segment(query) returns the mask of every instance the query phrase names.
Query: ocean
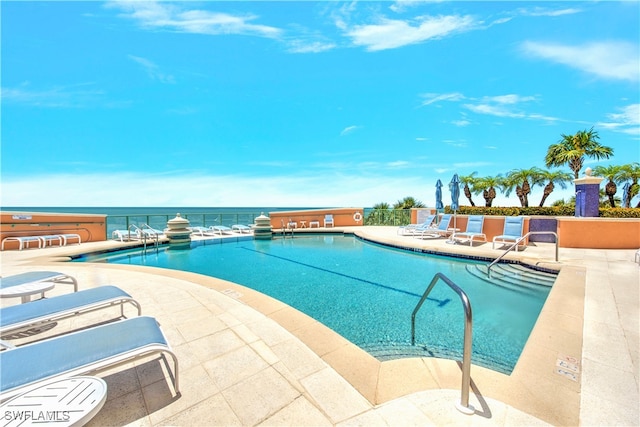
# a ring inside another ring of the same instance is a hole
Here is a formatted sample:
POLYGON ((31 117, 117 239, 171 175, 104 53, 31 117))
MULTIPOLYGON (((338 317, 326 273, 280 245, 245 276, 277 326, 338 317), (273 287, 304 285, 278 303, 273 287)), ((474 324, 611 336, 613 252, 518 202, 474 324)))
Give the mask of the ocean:
POLYGON ((248 225, 253 223, 255 218, 265 212, 266 216, 270 212, 296 210, 323 209, 322 208, 300 207, 2 207, 1 211, 14 212, 48 212, 76 214, 95 214, 107 216, 107 236, 111 236, 113 230, 127 230, 132 223, 140 227, 145 224, 155 229, 162 230, 166 227, 167 221, 176 217, 177 212, 190 221, 190 225, 207 227, 215 225, 230 226, 236 224, 248 225))

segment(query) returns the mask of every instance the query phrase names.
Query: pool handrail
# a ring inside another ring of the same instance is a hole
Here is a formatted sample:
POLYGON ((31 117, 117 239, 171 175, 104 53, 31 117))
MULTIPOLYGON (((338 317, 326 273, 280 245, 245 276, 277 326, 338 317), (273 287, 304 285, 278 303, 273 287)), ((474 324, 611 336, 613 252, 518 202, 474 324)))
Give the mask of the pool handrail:
POLYGON ((487 276, 491 278, 491 268, 496 264, 509 252, 515 248, 530 235, 550 234, 555 237, 555 261, 557 262, 559 258, 559 241, 557 233, 550 231, 530 231, 523 236, 518 239, 498 257, 488 265, 487 270, 487 276))
POLYGON ((475 413, 473 406, 469 405, 470 373, 472 342, 472 311, 469 299, 465 292, 445 275, 439 272, 435 274, 420 300, 413 311, 411 321, 411 343, 415 346, 415 318, 422 305, 437 282, 440 280, 444 281, 453 291, 457 293, 462 302, 465 314, 464 340, 463 347, 462 375, 461 396, 460 402, 455 403, 456 409, 465 414, 470 415, 475 413))

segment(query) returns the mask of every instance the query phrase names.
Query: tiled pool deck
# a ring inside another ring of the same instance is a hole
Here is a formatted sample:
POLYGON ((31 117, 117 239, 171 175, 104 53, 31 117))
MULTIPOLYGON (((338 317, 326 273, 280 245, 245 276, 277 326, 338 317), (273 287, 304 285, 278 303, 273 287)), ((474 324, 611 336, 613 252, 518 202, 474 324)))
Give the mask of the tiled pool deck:
MULTIPOLYGON (((37 270, 57 270, 77 277, 81 290, 110 283, 125 289, 142 304, 144 314, 157 317, 180 361, 181 394, 176 396, 166 376, 166 367, 155 358, 100 374, 108 383, 108 399, 103 409, 88 425, 510 425, 640 425, 639 404, 639 306, 640 268, 634 261, 635 250, 559 249, 560 264, 553 262, 554 244, 539 243, 521 252, 508 254, 508 258, 563 268, 513 374, 508 376, 472 365, 470 403, 475 407, 475 415, 464 415, 453 407, 460 398, 461 371, 455 361, 424 358, 405 359, 382 363, 312 319, 275 300, 238 285, 197 274, 134 266, 97 263, 64 263, 66 256, 128 245, 111 241, 54 248, 1 252, 2 276, 37 270)), ((444 239, 420 240, 396 235, 397 227, 359 227, 349 230, 376 242, 450 253, 494 258, 503 251, 491 249, 490 242, 471 247, 445 244, 444 239)), ((106 310, 59 323, 56 327, 28 339, 39 338, 113 317, 118 312, 106 310)), ((59 284, 48 296, 69 292, 71 287, 59 284)), ((18 303, 20 299, 4 299, 1 306, 18 303)))

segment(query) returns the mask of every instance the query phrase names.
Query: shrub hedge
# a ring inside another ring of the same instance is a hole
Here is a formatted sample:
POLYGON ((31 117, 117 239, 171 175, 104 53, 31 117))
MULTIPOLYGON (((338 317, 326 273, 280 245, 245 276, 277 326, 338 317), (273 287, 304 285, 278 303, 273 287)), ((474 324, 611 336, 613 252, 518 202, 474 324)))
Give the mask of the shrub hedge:
MULTIPOLYGON (((532 216, 575 216, 575 207, 570 204, 565 206, 549 207, 504 207, 462 206, 457 211, 458 214, 469 215, 492 215, 515 216, 521 215, 532 216)), ((619 208, 601 207, 599 210, 599 217, 616 218, 640 218, 640 208, 619 208)), ((449 206, 445 206, 445 213, 453 213, 449 206)))

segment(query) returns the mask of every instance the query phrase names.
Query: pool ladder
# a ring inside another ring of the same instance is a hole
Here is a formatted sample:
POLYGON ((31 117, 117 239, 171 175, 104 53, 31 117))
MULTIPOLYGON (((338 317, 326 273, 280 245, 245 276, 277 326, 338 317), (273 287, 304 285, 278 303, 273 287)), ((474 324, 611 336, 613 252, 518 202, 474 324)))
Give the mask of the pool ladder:
POLYGON ((465 314, 464 340, 463 347, 462 375, 461 396, 460 402, 455 403, 456 409, 465 414, 470 415, 475 414, 475 409, 469 403, 470 375, 471 356, 472 346, 472 311, 470 302, 465 292, 447 277, 443 274, 438 272, 434 276, 414 310, 411 319, 411 343, 415 346, 415 319, 416 315, 436 283, 440 280, 444 281, 453 291, 457 293, 462 302, 465 314))

